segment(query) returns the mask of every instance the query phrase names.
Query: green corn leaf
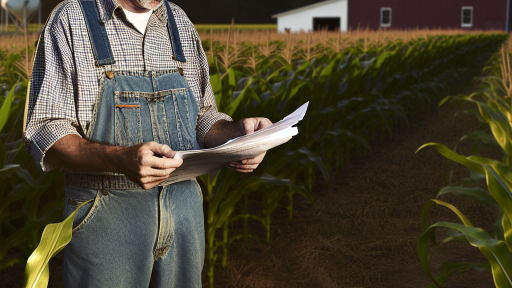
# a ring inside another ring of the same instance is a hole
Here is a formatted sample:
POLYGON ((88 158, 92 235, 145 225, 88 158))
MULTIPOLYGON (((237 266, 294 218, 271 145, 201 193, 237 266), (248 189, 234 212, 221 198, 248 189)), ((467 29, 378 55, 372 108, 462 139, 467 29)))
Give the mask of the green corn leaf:
POLYGON ((479 248, 481 252, 485 255, 490 262, 493 276, 497 288, 512 288, 512 254, 509 250, 505 242, 494 239, 483 229, 472 227, 468 227, 458 224, 446 222, 439 222, 429 227, 420 237, 418 240, 417 251, 424 270, 428 278, 432 280, 437 287, 441 287, 434 277, 432 276, 430 268, 430 260, 427 251, 429 239, 435 237, 435 232, 437 228, 442 227, 455 230, 464 234, 470 244, 475 247, 479 248))
POLYGON ((454 152, 442 144, 432 143, 428 143, 423 145, 416 151, 417 154, 417 152, 425 147, 429 147, 430 146, 434 148, 441 154, 447 158, 454 161, 464 165, 470 169, 476 172, 483 174, 485 174, 485 169, 483 169, 482 164, 472 161, 467 158, 460 155, 454 152))
POLYGON ((512 131, 510 125, 506 116, 502 114, 495 111, 488 106, 482 103, 477 101, 472 102, 476 102, 479 108, 481 116, 487 121, 496 140, 499 144, 508 154, 512 154, 512 131))
POLYGON ((440 107, 452 99, 453 96, 448 96, 444 98, 443 98, 438 105, 438 107, 440 107))
POLYGON ((490 144, 494 145, 499 146, 499 144, 494 137, 494 136, 491 135, 482 131, 477 131, 461 138, 461 140, 468 138, 469 139, 476 140, 480 141, 485 144, 490 144))
POLYGON ((301 153, 306 155, 310 161, 314 162, 318 168, 319 168, 323 175, 327 183, 330 185, 331 181, 329 172, 327 170, 324 165, 322 160, 321 157, 316 156, 310 151, 307 148, 303 147, 298 150, 301 153))
POLYGON ((378 57, 377 62, 375 68, 376 70, 381 69, 382 64, 393 54, 390 52, 384 52, 378 57))
POLYGON ((486 179, 489 191, 492 196, 503 210, 505 215, 503 222, 505 243, 512 249, 512 230, 507 230, 512 218, 512 194, 511 190, 512 184, 512 171, 505 165, 498 161, 477 156, 463 157, 443 146, 445 145, 428 143, 430 144, 423 145, 422 148, 426 146, 432 146, 438 150, 441 154, 450 159, 462 164, 475 171, 486 175, 486 179))
POLYGON ((15 88, 18 85, 13 85, 13 86, 10 91, 3 103, 1 108, 0 109, 0 133, 7 122, 9 118, 11 110, 11 106, 13 99, 14 92, 15 88))
POLYGON ((233 116, 233 115, 239 106, 242 101, 248 97, 257 98, 258 98, 257 94, 255 92, 250 86, 250 85, 252 81, 250 80, 249 80, 246 86, 240 95, 232 102, 229 105, 224 111, 227 115, 233 116))
POLYGON ((1 169, 0 170, 0 178, 1 178, 10 173, 15 172, 15 169, 20 168, 20 165, 18 164, 9 164, 11 165, 6 165, 1 169))
POLYGON ((0 143, 0 168, 4 168, 3 167, 5 164, 6 156, 7 152, 5 147, 1 140, 0 143))
POLYGON ((237 85, 236 84, 236 73, 235 71, 231 66, 228 71, 229 77, 229 85, 236 89, 237 85))
POLYGON ((23 258, 15 258, 13 259, 0 261, 0 271, 11 267, 17 264, 23 263, 23 262, 27 260, 23 258))
POLYGON ((489 192, 479 187, 475 188, 471 188, 458 186, 446 186, 437 193, 436 198, 449 193, 453 193, 462 196, 467 196, 472 198, 478 202, 486 204, 491 205, 498 209, 501 209, 496 201, 489 192))
POLYGON ((46 224, 57 219, 61 211, 56 206, 54 208, 47 212, 38 219, 26 223, 24 227, 15 231, 15 232, 6 239, 0 241, 0 259, 2 259, 7 255, 7 251, 11 248, 26 242, 26 240, 33 236, 36 233, 38 233, 39 229, 46 224))
MULTIPOLYGON (((283 179, 275 177, 266 173, 259 177, 264 184, 268 185, 283 186, 298 193, 308 199, 312 202, 314 202, 314 199, 312 195, 308 193, 304 185, 295 184, 289 179, 283 179)), ((267 193, 267 200, 270 201, 276 198, 281 197, 282 191, 281 189, 277 189, 273 187, 268 191, 272 191, 267 193), (268 196, 273 193, 275 195, 268 196)))
MULTIPOLYGON (((477 263, 454 263, 446 262, 441 265, 440 274, 435 278, 436 282, 440 285, 444 285, 449 278, 456 272, 464 272, 472 269, 478 272, 491 271, 490 263, 475 264, 477 263)), ((436 288, 436 285, 432 283, 426 288, 436 288)))
POLYGON ((467 217, 462 213, 454 206, 448 203, 434 199, 430 201, 432 201, 439 205, 441 205, 448 208, 454 212, 462 221, 466 227, 474 227, 467 217))
POLYGON ((214 95, 215 95, 216 103, 217 107, 220 109, 221 102, 222 98, 222 82, 219 74, 212 74, 214 75, 210 75, 210 81, 214 95))
POLYGON ((11 203, 15 201, 19 200, 23 198, 28 194, 29 194, 32 189, 30 186, 25 183, 17 185, 13 190, 12 189, 6 197, 2 199, 2 201, 0 205, 0 213, 3 213, 6 208, 8 208, 11 203))
POLYGON ((28 171, 20 167, 17 167, 15 170, 16 174, 19 176, 34 188, 43 188, 37 182, 31 175, 28 171))
POLYGON ((499 240, 504 240, 505 238, 505 233, 503 225, 504 218, 508 218, 509 217, 505 217, 503 210, 500 210, 496 221, 494 227, 494 237, 499 240))
POLYGON ((334 62, 329 63, 329 65, 328 65, 324 68, 320 74, 320 77, 328 77, 332 75, 333 69, 336 62, 332 61, 334 62))
POLYGON ((507 172, 509 172, 508 168, 497 165, 493 167, 489 166, 485 166, 486 171, 487 183, 489 191, 500 206, 504 212, 503 222, 504 234, 504 238, 510 250, 512 250, 512 227, 511 223, 512 215, 512 194, 510 188, 511 187, 507 182, 506 177, 502 176, 507 172))
POLYGON ((228 217, 229 217, 236 207, 235 206, 236 204, 244 194, 250 191, 253 191, 259 188, 261 184, 261 180, 257 178, 251 178, 246 181, 229 195, 228 199, 221 203, 218 210, 219 212, 216 216, 215 214, 213 222, 216 229, 221 228, 228 217))
POLYGON ((24 288, 46 288, 49 280, 49 268, 48 264, 51 258, 58 254, 71 240, 72 236, 73 221, 78 209, 87 203, 94 200, 89 200, 81 205, 62 222, 54 224, 50 224, 46 226, 43 232, 40 243, 28 259, 25 271, 25 281, 24 288))

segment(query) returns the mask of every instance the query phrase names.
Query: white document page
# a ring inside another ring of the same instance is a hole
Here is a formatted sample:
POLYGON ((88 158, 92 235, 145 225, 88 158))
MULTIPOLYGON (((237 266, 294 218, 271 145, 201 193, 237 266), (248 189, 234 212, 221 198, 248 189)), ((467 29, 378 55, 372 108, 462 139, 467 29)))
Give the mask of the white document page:
POLYGON ((270 126, 250 134, 233 139, 222 145, 214 148, 200 150, 178 151, 174 158, 179 159, 183 159, 183 165, 171 174, 167 180, 159 185, 166 185, 187 180, 195 179, 197 177, 206 174, 223 167, 230 161, 237 161, 254 157, 262 153, 287 142, 294 136, 298 134, 298 129, 292 126, 296 124, 304 118, 309 102, 308 102, 286 117, 282 120, 270 126))

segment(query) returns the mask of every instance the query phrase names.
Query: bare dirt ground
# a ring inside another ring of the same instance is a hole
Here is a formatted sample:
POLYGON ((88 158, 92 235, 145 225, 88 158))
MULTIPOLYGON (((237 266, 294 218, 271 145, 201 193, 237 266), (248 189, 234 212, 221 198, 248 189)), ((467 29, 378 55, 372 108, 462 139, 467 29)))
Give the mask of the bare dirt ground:
MULTIPOLYGON (((476 130, 478 123, 474 115, 460 114, 454 118, 458 108, 443 107, 412 120, 410 128, 395 132, 391 140, 373 146, 373 153, 364 158, 354 159, 345 171, 333 176, 333 184, 329 188, 319 175, 314 189, 316 196, 316 205, 312 206, 308 201, 297 197, 295 202, 294 223, 288 224, 286 211, 280 208, 274 213, 271 245, 252 240, 246 245, 235 245, 230 248, 229 269, 216 268, 215 287, 346 287, 350 288, 375 287, 426 287, 429 283, 423 272, 417 256, 416 241, 421 232, 420 217, 422 206, 437 191, 445 185, 443 173, 447 170, 447 161, 431 147, 414 154, 422 144, 429 142, 443 143, 452 149, 462 136, 476 130)), ((496 210, 455 195, 441 198, 455 205, 477 226, 490 230, 496 218, 496 210)), ((435 258, 434 273, 443 261, 462 262, 482 262, 486 260, 475 247, 453 243, 444 248, 435 258)), ((468 272, 455 275, 445 287, 486 288, 494 287, 491 274, 487 272, 468 272)), ((20 264, 0 272, 0 287, 22 287, 24 264, 20 264)), ((51 277, 49 287, 62 287, 62 268, 61 259, 59 255, 50 264, 51 277)), ((432 223, 442 220, 461 223, 447 208, 436 207, 430 212, 432 223)), ((498 149, 487 146, 480 150, 482 155, 498 159, 500 154, 498 149)), ((260 238, 264 238, 264 231, 258 223, 251 223, 250 232, 260 238)), ((465 155, 470 155, 471 140, 459 145, 458 151, 465 155)), ((467 169, 459 167, 456 171, 456 178, 465 177, 468 173, 467 169)), ((204 273, 204 283, 208 279, 204 273)))
MULTIPOLYGON (((479 124, 475 116, 470 114, 460 114, 453 118, 459 107, 443 107, 412 120, 410 128, 395 132, 391 140, 375 146, 373 152, 364 159, 355 159, 344 172, 334 175, 332 187, 327 187, 319 174, 314 190, 316 194, 316 205, 312 207, 307 200, 301 199, 295 202, 294 223, 288 223, 285 208, 276 210, 273 217, 272 241, 270 245, 252 240, 246 245, 231 246, 229 253, 229 268, 216 270, 215 287, 347 287, 351 288, 374 287, 427 287, 429 282, 423 271, 417 255, 416 242, 421 233, 420 219, 422 207, 441 187, 445 186, 444 173, 448 168, 448 161, 433 148, 426 148, 414 154, 421 145, 430 142, 443 143, 452 149, 460 138, 476 130, 479 124)), ((497 215, 495 209, 477 203, 470 199, 450 195, 440 198, 459 208, 476 226, 491 231, 497 215)), ((484 262, 485 258, 477 248, 457 243, 450 243, 434 257, 434 274, 443 262, 484 262)), ((494 287, 491 272, 456 273, 445 287, 472 287, 479 288, 494 287)), ((430 212, 431 222, 446 221, 461 223, 452 211, 441 207, 434 207, 430 212)), ((497 159, 501 157, 499 149, 487 146, 481 149, 481 155, 497 159)), ((463 155, 470 155, 472 140, 465 140, 457 150, 463 155)), ((253 223, 250 232, 260 238, 264 238, 264 231, 259 224, 253 223)), ((460 165, 456 168, 455 179, 469 176, 468 170, 460 165)), ((445 231, 438 231, 439 237, 445 237, 445 231)))

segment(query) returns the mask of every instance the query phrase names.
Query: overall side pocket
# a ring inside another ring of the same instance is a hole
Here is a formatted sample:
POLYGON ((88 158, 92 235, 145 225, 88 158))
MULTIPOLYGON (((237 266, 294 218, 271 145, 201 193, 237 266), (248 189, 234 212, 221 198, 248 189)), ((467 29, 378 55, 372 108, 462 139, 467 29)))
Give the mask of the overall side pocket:
POLYGON ((115 94, 115 137, 116 145, 124 147, 128 147, 142 143, 142 137, 140 113, 140 97, 136 92, 122 91, 117 91, 115 94))
POLYGON ((66 188, 66 194, 65 205, 66 213, 64 218, 66 218, 73 212, 78 209, 73 222, 73 233, 74 233, 83 228, 85 224, 91 220, 98 207, 99 202, 99 198, 101 195, 101 191, 77 186, 68 185, 66 188), (81 207, 79 206, 90 200, 94 200, 88 203, 87 203, 81 207))

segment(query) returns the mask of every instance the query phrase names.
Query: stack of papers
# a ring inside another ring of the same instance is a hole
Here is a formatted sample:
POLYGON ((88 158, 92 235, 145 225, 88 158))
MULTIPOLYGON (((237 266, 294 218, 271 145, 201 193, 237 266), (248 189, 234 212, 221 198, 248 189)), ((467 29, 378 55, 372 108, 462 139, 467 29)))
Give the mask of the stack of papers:
POLYGON ((243 136, 233 139, 222 145, 214 148, 200 150, 178 151, 174 158, 183 160, 182 166, 172 173, 167 180, 158 185, 166 185, 187 180, 191 180, 199 176, 206 174, 223 167, 230 162, 256 157, 264 152, 287 142, 294 136, 298 134, 298 129, 292 126, 296 124, 303 119, 306 113, 309 102, 308 102, 286 117, 282 120, 272 125, 248 135, 243 136))

